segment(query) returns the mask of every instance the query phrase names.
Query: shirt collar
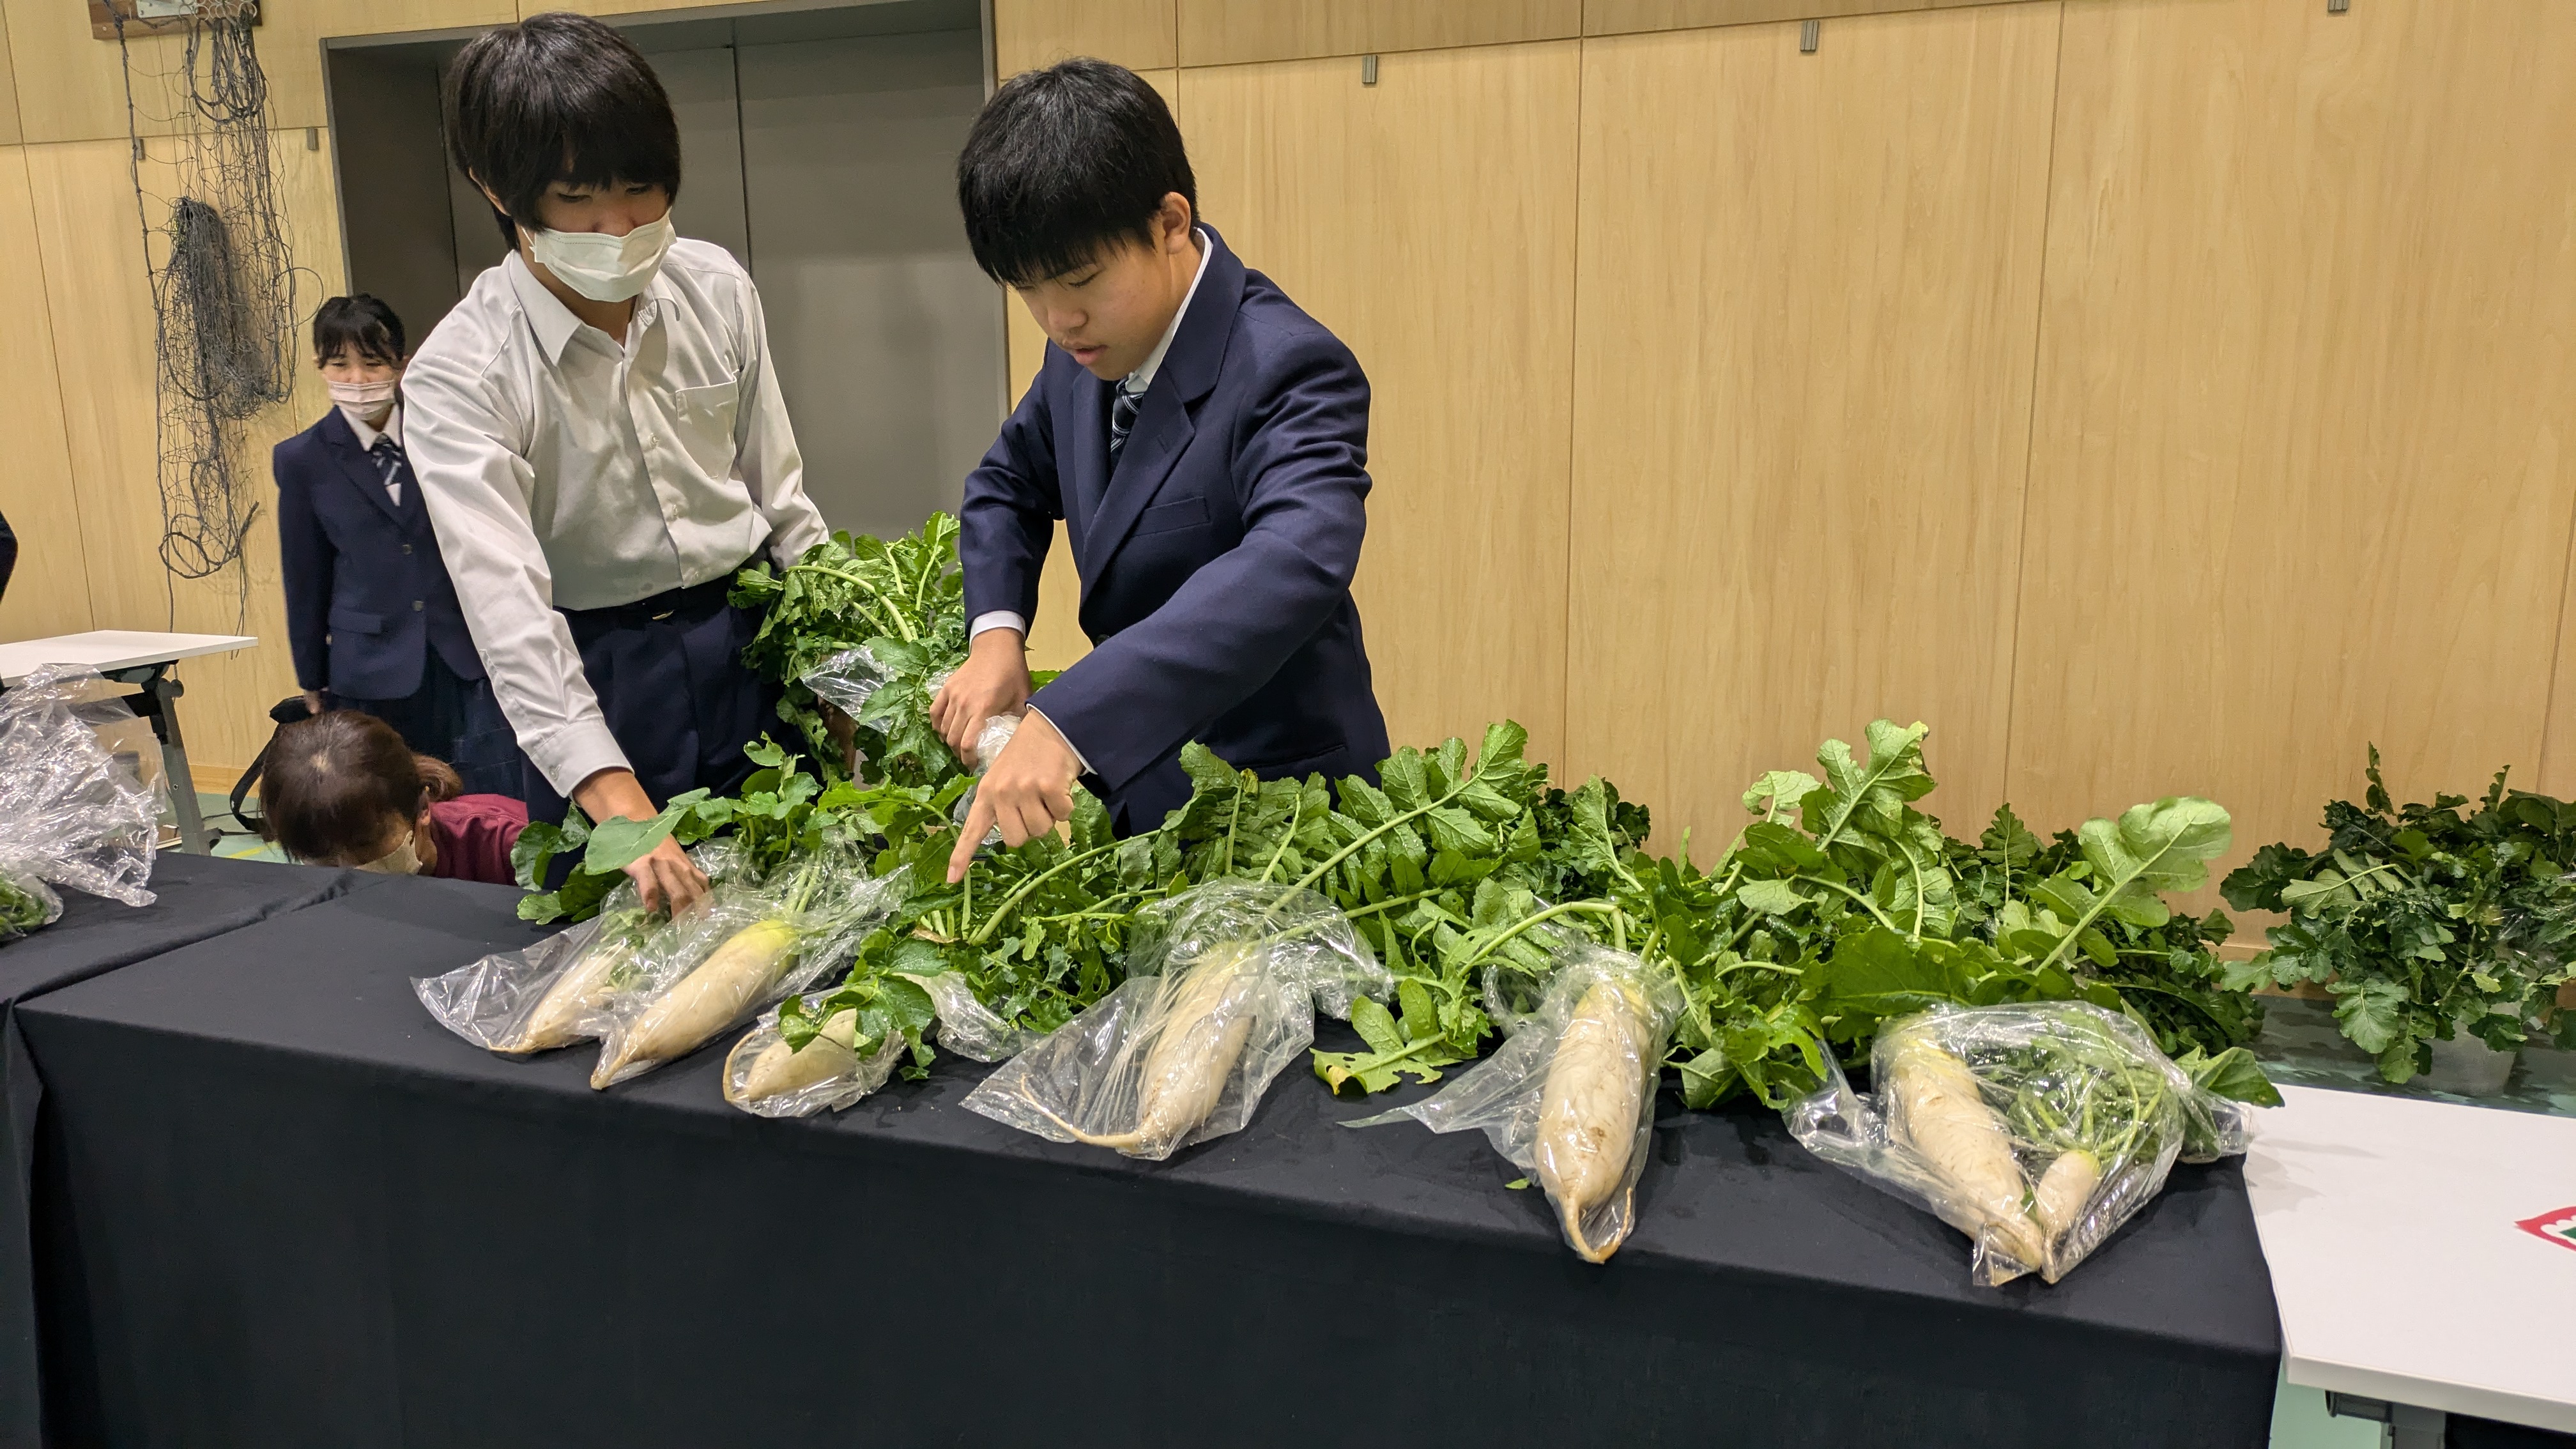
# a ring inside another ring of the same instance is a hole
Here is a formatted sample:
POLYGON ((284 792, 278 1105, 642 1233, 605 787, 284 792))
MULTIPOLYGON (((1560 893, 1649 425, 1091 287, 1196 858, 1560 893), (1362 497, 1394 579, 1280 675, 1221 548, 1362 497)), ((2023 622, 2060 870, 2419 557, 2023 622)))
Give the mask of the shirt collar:
MULTIPOLYGON (((506 256, 503 265, 510 284, 549 363, 559 366, 570 339, 586 325, 540 282, 526 264, 522 253, 515 249, 506 256)), ((660 300, 667 295, 670 283, 659 269, 638 298, 629 329, 630 334, 652 326, 658 318, 660 300)), ((611 345, 623 346, 620 339, 610 338, 611 345)))
POLYGON ((1150 387, 1174 339, 1198 287, 1202 281, 1215 249, 1214 240, 1204 228, 1196 228, 1195 234, 1201 252, 1196 273, 1182 303, 1156 346, 1142 365, 1123 380, 1120 387, 1131 395, 1141 397, 1150 387))

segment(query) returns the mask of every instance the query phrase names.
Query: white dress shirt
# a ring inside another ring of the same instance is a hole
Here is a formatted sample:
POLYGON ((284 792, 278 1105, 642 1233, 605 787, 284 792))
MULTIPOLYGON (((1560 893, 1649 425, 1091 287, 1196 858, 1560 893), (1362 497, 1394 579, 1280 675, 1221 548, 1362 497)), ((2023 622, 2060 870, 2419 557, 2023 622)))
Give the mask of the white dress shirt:
POLYGON ((641 296, 623 341, 581 322, 535 278, 517 252, 484 273, 430 335, 406 371, 407 448, 471 633, 519 743, 555 789, 567 795, 591 774, 629 764, 605 723, 566 622, 553 610, 613 607, 723 577, 764 549, 783 567, 828 532, 801 485, 801 460, 771 364, 760 300, 747 272, 724 250, 682 238, 641 296))
MULTIPOLYGON (((343 412, 343 420, 347 422, 356 438, 362 453, 371 453, 379 437, 390 437, 398 449, 403 446, 401 423, 401 405, 398 395, 381 430, 343 412)), ((387 481, 386 486, 393 502, 399 507, 402 496, 402 485, 398 479, 387 481)))

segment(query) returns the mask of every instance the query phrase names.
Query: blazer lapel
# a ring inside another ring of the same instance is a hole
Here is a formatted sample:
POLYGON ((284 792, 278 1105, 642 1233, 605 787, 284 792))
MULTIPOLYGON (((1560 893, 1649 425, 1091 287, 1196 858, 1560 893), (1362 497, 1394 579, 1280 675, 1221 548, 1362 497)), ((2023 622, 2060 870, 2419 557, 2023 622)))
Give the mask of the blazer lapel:
POLYGON ((1070 485, 1061 492, 1069 539, 1085 577, 1090 575, 1088 544, 1092 526, 1109 485, 1106 439, 1106 397, 1112 385, 1104 383, 1068 359, 1070 394, 1063 433, 1063 450, 1059 456, 1060 475, 1070 485))
POLYGON ((1120 548, 1195 432, 1190 408, 1213 389, 1244 290, 1245 269, 1211 228, 1205 228, 1214 253, 1140 409, 1137 422, 1108 480, 1108 487, 1088 536, 1086 579, 1097 577, 1120 548))
MULTIPOLYGON (((354 431, 336 408, 322 422, 322 432, 343 472, 365 497, 399 527, 405 523, 404 511, 394 502, 373 459, 359 447, 354 431)), ((407 496, 417 492, 417 487, 405 489, 407 496)))

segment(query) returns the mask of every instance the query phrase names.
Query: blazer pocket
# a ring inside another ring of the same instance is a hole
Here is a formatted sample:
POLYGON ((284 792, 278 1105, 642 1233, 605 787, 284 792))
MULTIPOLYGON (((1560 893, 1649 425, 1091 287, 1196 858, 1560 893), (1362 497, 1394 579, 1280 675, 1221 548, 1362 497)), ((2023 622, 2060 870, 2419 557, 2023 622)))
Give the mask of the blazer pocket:
POLYGON ((386 618, 380 614, 352 609, 334 607, 329 614, 329 624, 333 630, 369 635, 381 634, 385 630, 386 618))
POLYGON ((1206 498, 1202 495, 1146 508, 1139 515, 1133 535, 1138 537, 1205 526, 1210 522, 1206 498))

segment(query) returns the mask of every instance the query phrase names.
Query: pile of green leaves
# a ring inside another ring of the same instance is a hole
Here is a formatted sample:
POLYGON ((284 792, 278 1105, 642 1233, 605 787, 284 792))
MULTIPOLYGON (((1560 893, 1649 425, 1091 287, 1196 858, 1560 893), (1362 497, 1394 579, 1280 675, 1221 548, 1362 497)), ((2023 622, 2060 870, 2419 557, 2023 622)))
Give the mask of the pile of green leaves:
POLYGON ((919 531, 887 540, 840 531, 806 551, 796 564, 774 573, 765 560, 739 573, 730 598, 735 605, 765 611, 761 629, 743 654, 747 664, 783 687, 779 716, 797 728, 827 777, 840 778, 842 755, 823 703, 804 682, 817 668, 859 649, 881 681, 856 716, 856 742, 866 778, 935 788, 960 771, 959 764, 929 723, 933 684, 965 660, 967 643, 955 519, 935 512, 919 531))
POLYGON ((52 915, 41 885, 22 884, 6 871, 0 871, 0 941, 31 932, 47 924, 52 915))
MULTIPOLYGON (((2236 908, 2287 911, 2290 920, 2267 931, 2269 950, 2230 971, 2229 982, 2241 988, 2314 982, 2332 994, 2342 1033, 2376 1058, 2382 1078, 2401 1083, 2430 1068, 2432 1042, 2467 1034, 2500 1051, 2520 1047, 2550 1013, 2576 943, 2576 885, 2567 874, 2576 857, 2576 805, 2508 787, 2501 769, 2480 800, 2438 793, 2430 804, 2393 805, 2372 748, 2363 804, 2334 800, 2325 807, 2326 849, 2312 853, 2280 842, 2266 846, 2222 883, 2225 899, 2236 908)), ((2555 1011, 2557 1040, 2576 1048, 2576 1013, 2555 1011)))

